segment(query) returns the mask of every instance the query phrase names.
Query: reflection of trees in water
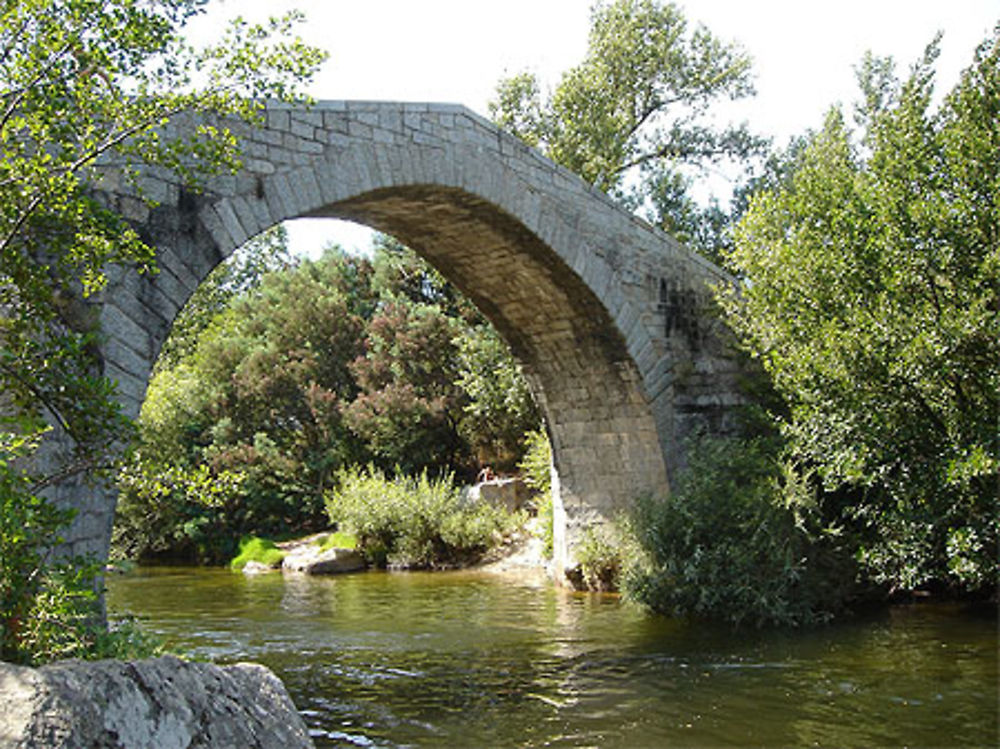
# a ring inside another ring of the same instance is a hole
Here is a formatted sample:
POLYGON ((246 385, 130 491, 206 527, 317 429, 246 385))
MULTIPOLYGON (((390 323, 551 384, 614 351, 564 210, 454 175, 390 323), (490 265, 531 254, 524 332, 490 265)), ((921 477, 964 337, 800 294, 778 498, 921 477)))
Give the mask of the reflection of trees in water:
POLYGON ((544 580, 479 573, 365 573, 326 578, 274 574, 250 578, 214 570, 186 570, 159 576, 118 577, 109 581, 112 612, 127 607, 153 629, 203 656, 258 660, 278 671, 312 728, 368 740, 380 745, 539 746, 792 745, 990 744, 996 721, 996 619, 976 620, 944 606, 899 608, 881 616, 818 629, 775 632, 743 631, 646 615, 609 597, 560 591, 544 580))

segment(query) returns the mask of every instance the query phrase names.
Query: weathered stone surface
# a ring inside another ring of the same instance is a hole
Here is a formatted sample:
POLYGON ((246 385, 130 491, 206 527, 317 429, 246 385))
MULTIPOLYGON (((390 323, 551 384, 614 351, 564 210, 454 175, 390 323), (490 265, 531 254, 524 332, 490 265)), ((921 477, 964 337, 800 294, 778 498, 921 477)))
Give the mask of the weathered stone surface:
POLYGON ((172 656, 132 662, 110 661, 89 662, 66 661, 35 669, 0 663, 0 748, 23 749, 293 749, 313 746, 305 725, 279 679, 265 667, 254 664, 239 664, 227 667, 182 661, 172 656))
POLYGON ((256 561, 249 561, 243 566, 242 571, 244 575, 251 576, 273 572, 274 572, 281 567, 273 567, 262 562, 256 561))
MULTIPOLYGON (((725 432, 731 425, 738 369, 724 330, 712 312, 710 285, 731 283, 725 274, 669 237, 636 218, 586 183, 461 106, 367 102, 322 102, 309 109, 270 105, 263 127, 230 122, 249 154, 241 173, 210 179, 204 192, 195 196, 165 170, 151 169, 141 177, 148 191, 163 198, 162 205, 138 214, 126 181, 109 178, 101 185, 107 204, 127 214, 163 255, 168 274, 120 277, 104 296, 105 374, 120 381, 125 412, 136 415, 157 352, 190 291, 244 240, 285 219, 303 216, 345 218, 391 234, 418 251, 471 299, 499 330, 520 362, 548 425, 560 490, 554 498, 556 565, 572 564, 573 546, 588 526, 611 518, 640 495, 668 491, 668 476, 684 465, 684 439, 698 427, 725 432)), ((94 522, 72 528, 67 538, 72 549, 107 549, 111 523, 94 522)), ((198 124, 185 114, 166 128, 187 133, 198 124)), ((105 494, 102 511, 111 518, 115 497, 105 494)))
POLYGON ((317 575, 347 573, 364 569, 365 565, 362 555, 357 551, 352 549, 332 548, 321 551, 319 546, 310 544, 299 546, 285 557, 282 563, 282 571, 317 575))
POLYGON ((530 496, 530 490, 521 478, 499 478, 480 482, 465 489, 465 499, 472 503, 486 503, 512 512, 522 509, 530 496))

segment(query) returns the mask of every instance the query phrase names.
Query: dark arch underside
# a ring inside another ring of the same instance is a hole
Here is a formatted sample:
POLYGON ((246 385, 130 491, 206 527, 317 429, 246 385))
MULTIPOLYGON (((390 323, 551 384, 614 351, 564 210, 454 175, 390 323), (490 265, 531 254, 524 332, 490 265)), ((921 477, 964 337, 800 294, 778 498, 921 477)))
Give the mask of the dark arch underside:
POLYGON ((650 490, 650 474, 660 472, 660 486, 665 487, 659 443, 639 374, 627 350, 626 343, 600 299, 556 253, 517 220, 488 202, 461 190, 429 185, 379 189, 314 211, 311 215, 350 219, 395 236, 421 254, 469 297, 498 329, 520 361, 549 425, 568 523, 589 523, 595 514, 606 517, 641 492, 650 490))

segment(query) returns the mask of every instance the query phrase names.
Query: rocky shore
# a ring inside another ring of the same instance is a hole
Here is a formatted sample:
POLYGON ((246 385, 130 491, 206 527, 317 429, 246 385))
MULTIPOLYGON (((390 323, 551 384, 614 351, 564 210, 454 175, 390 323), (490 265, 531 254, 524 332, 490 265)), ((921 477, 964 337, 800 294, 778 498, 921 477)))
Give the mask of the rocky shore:
POLYGON ((268 668, 255 664, 218 665, 185 661, 167 656, 139 661, 62 661, 36 669, 0 662, 0 747, 7 749, 255 749, 306 749, 314 746, 303 721, 281 681, 268 668))

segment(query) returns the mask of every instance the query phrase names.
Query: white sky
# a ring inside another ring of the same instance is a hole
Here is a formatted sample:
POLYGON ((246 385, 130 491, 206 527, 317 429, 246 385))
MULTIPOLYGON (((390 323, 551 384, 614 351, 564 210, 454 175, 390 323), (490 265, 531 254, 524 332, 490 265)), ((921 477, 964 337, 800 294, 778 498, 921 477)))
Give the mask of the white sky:
MULTIPOLYGON (((199 32, 209 31, 223 18, 239 14, 256 21, 295 7, 305 12, 309 21, 300 31, 306 41, 329 50, 331 57, 308 91, 317 99, 365 99, 459 103, 487 116, 487 104, 500 77, 526 70, 537 73, 544 85, 555 85, 561 72, 581 60, 586 48, 591 0, 295 0, 214 0, 208 17, 199 20, 199 32)), ((732 116, 782 144, 791 136, 820 125, 826 109, 837 101, 848 105, 857 97, 853 69, 866 50, 894 57, 903 74, 939 29, 945 33, 937 69, 938 91, 948 91, 971 60, 974 49, 1000 19, 1000 0, 679 0, 690 22, 702 22, 718 36, 741 43, 754 59, 758 95, 732 116)), ((328 241, 339 242, 349 249, 367 249, 370 235, 366 229, 330 220, 304 220, 289 223, 292 251, 313 255, 328 241)))

